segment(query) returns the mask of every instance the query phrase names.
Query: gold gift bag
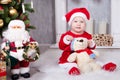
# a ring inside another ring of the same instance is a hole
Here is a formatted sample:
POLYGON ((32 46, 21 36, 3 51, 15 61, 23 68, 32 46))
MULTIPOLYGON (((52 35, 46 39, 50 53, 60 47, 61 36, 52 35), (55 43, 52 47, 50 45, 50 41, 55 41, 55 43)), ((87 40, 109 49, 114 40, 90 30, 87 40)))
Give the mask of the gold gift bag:
POLYGON ((6 70, 6 62, 4 61, 0 61, 0 80, 6 80, 7 73, 6 70))

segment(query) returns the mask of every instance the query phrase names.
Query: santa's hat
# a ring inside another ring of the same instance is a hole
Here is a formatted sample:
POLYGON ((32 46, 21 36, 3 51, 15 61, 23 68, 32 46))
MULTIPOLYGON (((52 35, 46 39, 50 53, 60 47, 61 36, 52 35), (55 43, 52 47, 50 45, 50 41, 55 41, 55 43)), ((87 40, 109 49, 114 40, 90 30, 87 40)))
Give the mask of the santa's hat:
POLYGON ((9 29, 13 26, 21 26, 22 29, 25 29, 25 23, 21 20, 11 20, 8 25, 8 29, 9 29))
POLYGON ((87 9, 85 8, 76 8, 72 10, 65 15, 65 18, 69 25, 71 24, 71 21, 75 18, 73 17, 79 16, 85 19, 85 20, 89 20, 90 19, 90 15, 87 9))

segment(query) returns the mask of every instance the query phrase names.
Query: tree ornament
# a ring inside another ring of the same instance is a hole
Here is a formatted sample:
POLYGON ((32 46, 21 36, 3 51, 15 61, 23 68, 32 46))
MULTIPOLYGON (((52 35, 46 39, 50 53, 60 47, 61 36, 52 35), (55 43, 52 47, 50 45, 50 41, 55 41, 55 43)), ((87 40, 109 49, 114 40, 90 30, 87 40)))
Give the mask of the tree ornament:
POLYGON ((21 15, 20 13, 20 19, 24 21, 25 19, 26 21, 27 17, 23 12, 21 15))
POLYGON ((0 5, 0 14, 4 14, 4 10, 2 5, 0 5))
POLYGON ((0 11, 3 10, 4 10, 2 5, 0 5, 0 11))
POLYGON ((30 26, 30 20, 25 20, 24 22, 27 28, 28 27, 30 26))
POLYGON ((0 28, 3 27, 4 24, 3 19, 0 19, 0 28))
POLYGON ((13 1, 11 0, 0 0, 0 4, 8 4, 13 1))
POLYGON ((17 10, 15 8, 11 7, 9 11, 9 14, 12 16, 16 15, 17 14, 18 14, 17 10))
POLYGON ((19 4, 21 1, 21 0, 17 0, 19 4))

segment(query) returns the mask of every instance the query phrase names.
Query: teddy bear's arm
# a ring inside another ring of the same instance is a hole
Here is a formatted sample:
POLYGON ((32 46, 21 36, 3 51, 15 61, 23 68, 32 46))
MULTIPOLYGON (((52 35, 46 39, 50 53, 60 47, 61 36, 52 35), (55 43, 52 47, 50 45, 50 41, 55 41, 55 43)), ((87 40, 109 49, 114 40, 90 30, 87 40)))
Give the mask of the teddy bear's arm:
POLYGON ((72 53, 72 55, 71 53, 67 59, 68 62, 74 62, 76 60, 77 54, 78 53, 72 53))

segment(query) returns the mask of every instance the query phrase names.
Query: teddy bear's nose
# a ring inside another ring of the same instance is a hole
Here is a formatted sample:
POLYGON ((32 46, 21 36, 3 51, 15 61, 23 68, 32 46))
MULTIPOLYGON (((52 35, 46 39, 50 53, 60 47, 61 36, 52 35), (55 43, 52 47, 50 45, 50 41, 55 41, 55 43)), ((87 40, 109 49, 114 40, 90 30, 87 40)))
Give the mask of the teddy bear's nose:
POLYGON ((83 39, 81 39, 80 42, 83 42, 83 39))

